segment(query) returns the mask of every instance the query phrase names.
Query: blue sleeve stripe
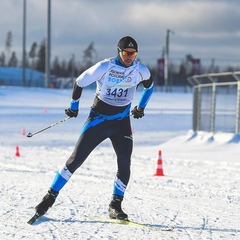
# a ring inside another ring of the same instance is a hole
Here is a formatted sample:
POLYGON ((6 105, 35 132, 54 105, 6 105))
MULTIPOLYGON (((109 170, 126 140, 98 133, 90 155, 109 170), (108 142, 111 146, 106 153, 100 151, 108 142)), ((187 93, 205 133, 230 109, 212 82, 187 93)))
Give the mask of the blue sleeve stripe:
POLYGON ((147 89, 148 88, 144 88, 139 102, 138 107, 143 108, 145 108, 152 94, 154 89, 153 84, 151 87, 147 89))
POLYGON ((79 101, 74 101, 73 99, 70 103, 70 109, 73 110, 78 110, 79 106, 79 101))

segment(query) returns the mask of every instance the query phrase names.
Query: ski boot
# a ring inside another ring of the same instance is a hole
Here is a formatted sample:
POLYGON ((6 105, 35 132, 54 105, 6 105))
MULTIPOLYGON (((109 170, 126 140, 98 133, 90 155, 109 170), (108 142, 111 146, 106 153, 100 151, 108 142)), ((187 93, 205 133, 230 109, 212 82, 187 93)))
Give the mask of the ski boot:
POLYGON ((58 192, 57 192, 50 188, 48 191, 48 192, 43 198, 41 202, 35 207, 36 213, 37 215, 41 216, 45 214, 48 210, 54 203, 58 195, 58 192))
POLYGON ((117 195, 113 195, 112 197, 112 201, 110 202, 108 212, 109 210, 109 217, 112 219, 123 220, 128 221, 128 215, 125 213, 123 211, 121 207, 122 199, 123 201, 123 196, 117 195))

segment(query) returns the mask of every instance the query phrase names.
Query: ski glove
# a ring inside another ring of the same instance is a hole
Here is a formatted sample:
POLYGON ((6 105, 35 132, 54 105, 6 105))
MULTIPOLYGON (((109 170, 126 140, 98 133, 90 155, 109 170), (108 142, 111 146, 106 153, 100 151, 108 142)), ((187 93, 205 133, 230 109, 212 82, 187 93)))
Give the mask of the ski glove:
POLYGON ((75 117, 76 118, 78 114, 78 110, 72 110, 69 108, 67 109, 65 109, 65 114, 70 117, 73 118, 71 117, 75 117))
POLYGON ((138 119, 143 117, 144 115, 144 108, 140 108, 137 106, 136 105, 132 111, 131 112, 131 116, 132 114, 133 118, 137 118, 138 119))

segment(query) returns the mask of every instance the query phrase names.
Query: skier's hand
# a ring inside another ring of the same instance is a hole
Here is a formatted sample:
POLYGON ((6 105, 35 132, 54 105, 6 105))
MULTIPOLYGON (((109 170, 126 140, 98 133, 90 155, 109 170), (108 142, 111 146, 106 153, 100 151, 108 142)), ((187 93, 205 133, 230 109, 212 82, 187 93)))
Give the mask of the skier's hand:
POLYGON ((135 106, 131 112, 131 116, 132 114, 133 118, 137 118, 138 119, 143 117, 144 115, 144 108, 140 108, 137 106, 135 106))
POLYGON ((72 110, 69 108, 67 109, 65 109, 65 114, 70 117, 73 118, 71 117, 75 117, 75 119, 78 115, 78 110, 72 110))

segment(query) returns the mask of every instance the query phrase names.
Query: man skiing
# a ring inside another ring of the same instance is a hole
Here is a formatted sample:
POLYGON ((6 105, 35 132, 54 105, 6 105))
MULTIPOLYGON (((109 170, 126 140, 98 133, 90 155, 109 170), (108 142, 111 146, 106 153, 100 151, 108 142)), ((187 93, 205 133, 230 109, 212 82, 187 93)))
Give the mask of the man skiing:
POLYGON ((96 146, 106 139, 109 138, 117 156, 117 163, 118 169, 114 183, 112 198, 109 205, 109 217, 113 219, 128 220, 128 216, 122 209, 121 205, 130 176, 130 168, 133 143, 131 126, 130 122, 130 109, 132 100, 138 85, 142 83, 143 87, 142 94, 138 104, 131 112, 133 117, 138 119, 144 117, 144 110, 153 92, 153 81, 149 69, 144 65, 136 60, 138 49, 138 44, 132 37, 127 36, 120 39, 117 46, 118 52, 116 57, 103 60, 97 63, 82 73, 76 80, 73 87, 72 98, 69 108, 64 110, 67 116, 76 118, 78 114, 79 102, 83 88, 96 81, 96 91, 95 98, 88 117, 81 131, 80 135, 73 152, 62 168, 58 171, 47 193, 42 200, 35 208, 37 217, 44 215, 53 204, 60 191, 71 177, 72 175, 83 163, 96 146))

